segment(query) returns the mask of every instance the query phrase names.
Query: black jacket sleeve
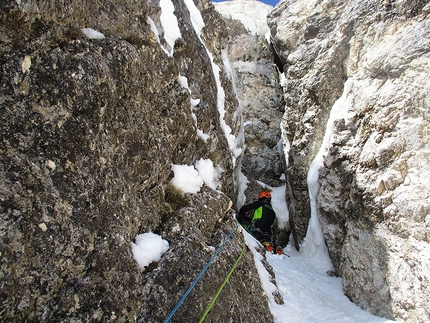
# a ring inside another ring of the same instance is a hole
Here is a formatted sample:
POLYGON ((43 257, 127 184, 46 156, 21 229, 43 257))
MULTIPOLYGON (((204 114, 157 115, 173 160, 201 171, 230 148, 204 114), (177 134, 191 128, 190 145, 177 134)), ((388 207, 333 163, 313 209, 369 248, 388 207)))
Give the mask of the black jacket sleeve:
POLYGON ((257 209, 259 207, 263 205, 263 202, 259 200, 255 201, 255 202, 242 206, 239 212, 239 215, 243 216, 246 212, 253 209, 257 209))

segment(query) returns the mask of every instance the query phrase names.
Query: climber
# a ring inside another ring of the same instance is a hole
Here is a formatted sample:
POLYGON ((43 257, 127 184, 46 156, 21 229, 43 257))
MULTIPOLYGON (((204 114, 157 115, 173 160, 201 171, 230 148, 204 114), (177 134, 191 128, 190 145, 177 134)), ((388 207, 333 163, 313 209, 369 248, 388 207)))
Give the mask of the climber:
MULTIPOLYGON (((252 203, 242 206, 239 212, 238 220, 240 223, 244 222, 251 223, 249 230, 252 235, 259 241, 264 245, 269 252, 273 252, 274 244, 272 230, 272 226, 274 222, 276 216, 275 212, 272 207, 271 202, 271 193, 267 191, 263 191, 258 195, 258 200, 252 203), (254 210, 252 219, 246 216, 246 212, 250 210, 254 210)), ((282 253, 282 247, 277 247, 277 253, 280 254, 282 253)))

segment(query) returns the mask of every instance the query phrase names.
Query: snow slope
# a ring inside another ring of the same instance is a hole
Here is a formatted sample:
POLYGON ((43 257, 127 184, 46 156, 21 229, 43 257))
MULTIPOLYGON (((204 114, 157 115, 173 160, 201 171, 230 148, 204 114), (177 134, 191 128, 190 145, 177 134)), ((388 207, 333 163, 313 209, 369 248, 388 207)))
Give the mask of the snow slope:
POLYGON ((286 255, 275 255, 266 253, 266 257, 268 261, 273 268, 276 276, 276 283, 284 301, 284 305, 277 305, 276 303, 270 302, 271 311, 274 316, 274 322, 285 323, 299 322, 306 323, 321 322, 342 323, 349 322, 372 323, 393 322, 393 321, 375 316, 363 310, 350 301, 342 292, 342 285, 341 278, 331 277, 314 269, 317 264, 312 264, 293 248, 289 246, 283 250, 286 255))
POLYGON ((237 20, 241 21, 244 26, 250 33, 266 37, 269 42, 270 36, 270 30, 267 24, 267 16, 273 8, 272 6, 256 0, 235 0, 233 1, 229 1, 213 3, 216 9, 224 18, 237 20))
MULTIPOLYGON (((325 271, 325 266, 319 265, 320 257, 307 257, 305 253, 298 252, 291 245, 285 246, 283 255, 276 255, 266 252, 265 258, 273 268, 276 280, 276 286, 270 282, 270 276, 261 261, 264 257, 256 250, 260 244, 247 232, 243 231, 248 247, 253 253, 256 266, 265 292, 269 299, 269 306, 274 318, 274 323, 315 323, 319 322, 342 323, 348 322, 367 323, 388 323, 393 321, 375 316, 363 310, 350 301, 343 293, 341 278, 328 276, 325 271), (284 301, 283 305, 278 305, 273 294, 276 290, 280 292, 284 301)), ((275 210, 284 208, 285 201, 274 197, 272 204, 275 210)))

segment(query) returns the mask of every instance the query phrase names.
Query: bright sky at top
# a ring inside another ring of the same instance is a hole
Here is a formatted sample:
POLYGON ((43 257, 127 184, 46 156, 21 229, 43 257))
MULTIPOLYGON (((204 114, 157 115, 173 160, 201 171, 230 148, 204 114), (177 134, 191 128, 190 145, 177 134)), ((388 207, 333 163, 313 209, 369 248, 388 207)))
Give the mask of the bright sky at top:
MULTIPOLYGON (((276 5, 279 1, 280 0, 263 0, 259 1, 264 3, 272 6, 275 7, 276 5)), ((214 2, 226 2, 226 0, 211 0, 214 2)), ((235 1, 233 0, 228 0, 231 1, 235 1)))

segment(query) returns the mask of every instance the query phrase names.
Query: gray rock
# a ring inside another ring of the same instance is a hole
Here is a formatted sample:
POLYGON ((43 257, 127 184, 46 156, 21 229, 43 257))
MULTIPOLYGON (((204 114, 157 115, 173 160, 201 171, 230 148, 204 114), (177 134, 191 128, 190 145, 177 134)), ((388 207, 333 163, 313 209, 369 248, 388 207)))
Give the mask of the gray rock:
POLYGON ((352 88, 343 104, 347 114, 335 121, 334 128, 319 176, 320 190, 317 198, 320 221, 332 261, 338 274, 342 277, 344 291, 356 304, 377 315, 414 322, 428 322, 430 307, 426 301, 430 280, 428 274, 429 236, 427 216, 430 210, 428 180, 429 175, 428 142, 429 88, 428 84, 430 48, 428 11, 424 8, 426 1, 394 1, 390 2, 370 1, 327 1, 320 3, 305 1, 282 1, 271 14, 269 20, 274 47, 284 66, 286 112, 283 118, 283 131, 288 149, 287 179, 291 188, 289 200, 291 222, 296 244, 300 245, 306 232, 309 219, 309 198, 306 177, 309 166, 320 148, 332 106, 342 93, 345 81, 349 79, 352 83, 352 88))
MULTIPOLYGON (((241 170, 248 180, 247 187, 244 193, 247 201, 238 201, 238 209, 244 203, 255 201, 262 189, 261 182, 274 187, 285 185, 285 181, 280 179, 284 171, 285 158, 281 143, 281 130, 280 125, 285 103, 283 99, 280 85, 279 72, 272 46, 267 40, 268 25, 265 13, 269 12, 269 6, 257 1, 236 0, 232 2, 215 3, 216 10, 222 14, 228 27, 229 39, 227 49, 227 53, 231 66, 237 93, 242 109, 244 132, 244 137, 246 149, 241 157, 241 170)), ((284 246, 288 243, 289 235, 289 224, 282 228, 275 221, 274 232, 276 243, 284 246)))
MULTIPOLYGON (((1 76, 0 233, 0 284, 2 320, 13 322, 30 321, 57 322, 133 322, 151 317, 164 318, 212 254, 206 245, 219 243, 233 225, 231 213, 226 213, 231 200, 235 201, 234 174, 235 167, 225 135, 220 124, 217 102, 217 90, 209 55, 194 31, 187 8, 182 1, 174 1, 182 37, 175 42, 173 58, 166 55, 159 7, 156 2, 105 1, 101 4, 82 1, 61 4, 55 1, 4 1, 0 10, 1 76), (192 164, 201 158, 208 158, 223 170, 218 191, 204 191, 184 202, 172 200, 167 185, 172 177, 171 164, 192 164), (161 233, 169 240, 170 249, 160 263, 151 265, 147 272, 141 273, 131 253, 131 243, 137 234, 150 231, 161 233), (197 126, 192 115, 191 98, 206 102, 205 108, 195 111, 197 126), (80 31, 85 26, 103 34, 105 38, 91 39, 80 31), (172 221, 180 221, 184 236, 170 232, 172 221), (189 89, 185 89, 177 79, 180 74, 188 79, 189 89), (205 142, 197 134, 197 128, 210 136, 205 142), (154 32, 147 17, 151 18, 160 35, 154 32)), ((247 254, 243 259, 224 295, 209 315, 214 321, 226 321, 228 317, 248 321, 266 321, 272 319, 266 302, 261 302, 262 291, 252 257, 247 254)), ((235 234, 228 249, 217 261, 192 299, 193 303, 175 316, 176 322, 203 314, 191 311, 204 309, 225 274, 237 258, 242 239, 240 234, 235 234)), ((209 1, 200 1, 198 5, 206 24, 202 36, 216 63, 221 64, 221 47, 226 35, 224 24, 209 1)), ((225 94, 225 122, 236 136, 241 125, 233 119, 238 104, 230 79, 220 74, 225 94)))

